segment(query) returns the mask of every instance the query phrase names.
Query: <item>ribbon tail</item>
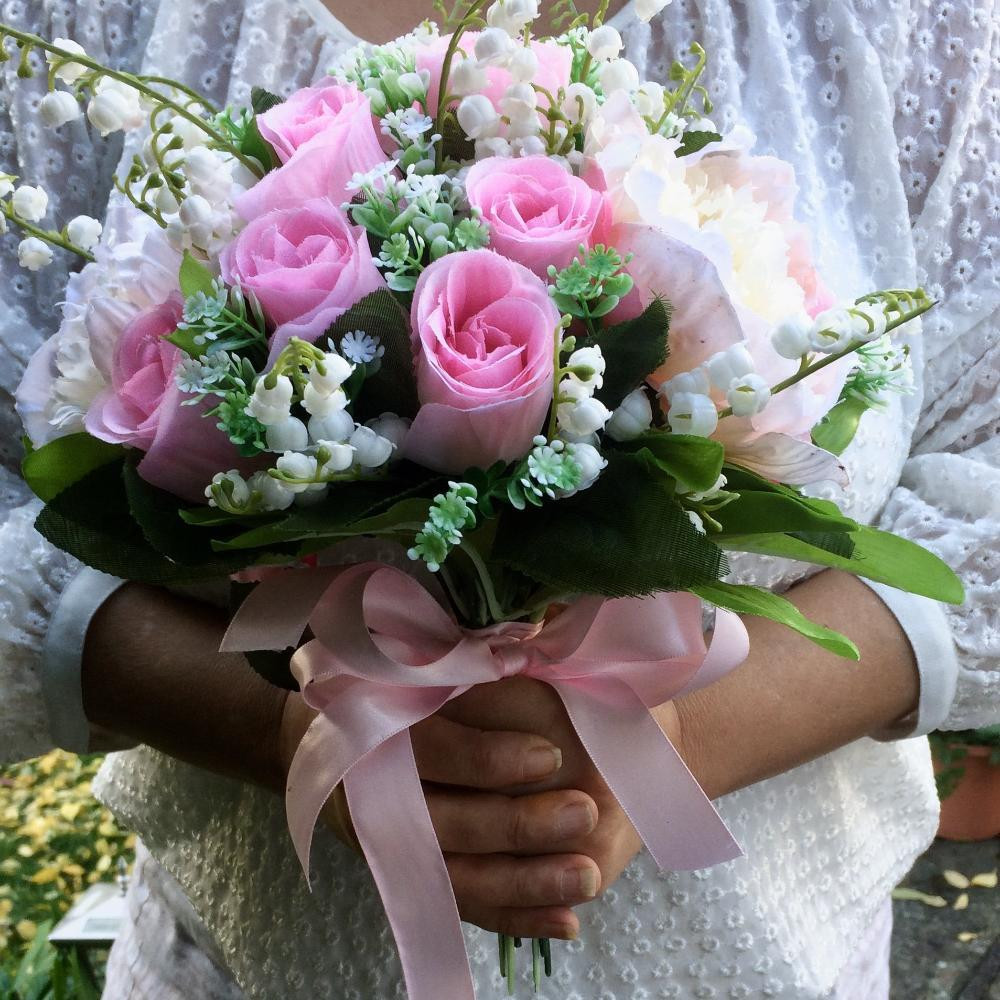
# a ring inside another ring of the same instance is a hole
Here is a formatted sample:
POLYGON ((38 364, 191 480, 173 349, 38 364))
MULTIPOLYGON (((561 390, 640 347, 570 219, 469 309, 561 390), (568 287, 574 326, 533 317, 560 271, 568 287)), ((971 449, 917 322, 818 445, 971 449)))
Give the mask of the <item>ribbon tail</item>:
POLYGON ((591 676, 571 682, 550 681, 560 696, 583 745, 661 870, 693 870, 708 867, 740 856, 742 852, 728 828, 646 706, 629 686, 615 679, 591 676))
POLYGON ((378 888, 397 944, 409 1000, 475 1000, 475 992, 456 903, 445 862, 430 818, 416 766, 408 732, 401 732, 379 746, 351 769, 343 782, 354 826, 378 888))

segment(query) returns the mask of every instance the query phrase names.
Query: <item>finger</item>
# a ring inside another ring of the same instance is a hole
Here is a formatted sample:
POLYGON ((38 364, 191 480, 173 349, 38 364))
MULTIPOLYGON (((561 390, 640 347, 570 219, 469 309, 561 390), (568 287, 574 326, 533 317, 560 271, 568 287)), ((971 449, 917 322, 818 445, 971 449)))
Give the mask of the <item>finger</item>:
POLYGON ((419 774, 425 781, 476 788, 499 788, 540 780, 551 776, 562 765, 561 751, 543 737, 527 733, 482 730, 450 721, 439 716, 432 716, 410 729, 419 774))
POLYGON ((441 787, 426 788, 427 804, 442 850, 471 854, 517 853, 550 854, 566 841, 588 835, 597 825, 598 807, 586 793, 575 790, 562 790, 512 797, 481 792, 463 792, 441 787))
POLYGON ((472 906, 479 906, 491 909, 524 909, 533 907, 574 905, 592 900, 600 889, 601 875, 597 864, 585 855, 571 854, 521 858, 498 854, 490 855, 446 854, 445 859, 457 899, 472 906))
POLYGON ((541 938, 572 940, 578 936, 580 926, 579 919, 572 910, 566 907, 542 907, 526 909, 504 908, 476 905, 459 908, 462 919, 486 930, 526 939, 541 938))

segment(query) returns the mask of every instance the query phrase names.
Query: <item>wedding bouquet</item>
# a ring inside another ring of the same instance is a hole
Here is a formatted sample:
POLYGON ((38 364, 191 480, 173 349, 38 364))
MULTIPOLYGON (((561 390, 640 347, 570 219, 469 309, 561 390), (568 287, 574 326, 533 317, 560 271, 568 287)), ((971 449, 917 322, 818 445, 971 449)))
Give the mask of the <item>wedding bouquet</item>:
MULTIPOLYGON (((287 803, 293 840, 305 870, 318 811, 340 781, 399 944, 411 998, 473 995, 457 916, 413 764, 407 729, 471 686, 524 672, 555 687, 595 762, 661 867, 705 867, 739 851, 647 710, 720 675, 744 658, 747 638, 735 613, 769 616, 847 658, 859 656, 851 640, 806 619, 780 595, 725 582, 727 551, 754 552, 836 567, 943 601, 963 600, 951 570, 919 546, 856 522, 806 488, 846 478, 839 458, 864 416, 910 386, 907 352, 890 335, 933 305, 922 291, 885 290, 837 303, 813 265, 807 231, 794 219, 795 177, 788 163, 755 154, 745 129, 719 134, 700 78, 707 56, 697 44, 665 83, 639 80, 614 27, 557 0, 554 37, 535 36, 539 0, 459 0, 454 9, 391 44, 351 50, 317 84, 282 97, 255 89, 251 107, 221 109, 180 82, 110 70, 70 40, 47 41, 0 24, 0 48, 19 46, 22 77, 47 60, 49 91, 38 108, 44 124, 59 128, 83 113, 100 133, 137 132, 107 223, 80 216, 61 229, 45 229, 46 192, 0 175, 1 217, 25 230, 19 262, 36 271, 61 247, 89 261, 68 283, 63 325, 31 361, 17 396, 27 434, 24 476, 44 503, 37 530, 88 565, 124 577, 169 585, 229 576, 252 584, 226 639, 275 682, 298 686, 319 714, 292 765, 287 803), (408 918, 405 894, 417 866, 426 921, 408 918), (710 647, 703 640, 703 603, 718 608, 710 647), (408 843, 382 812, 388 791, 408 843), (636 771, 659 776, 657 796, 637 783, 636 771)), ((500 938, 501 970, 513 982, 513 940, 500 938)), ((532 943, 534 977, 550 961, 546 942, 532 943)), ((648 20, 665 0, 643 0, 636 11, 648 20)))

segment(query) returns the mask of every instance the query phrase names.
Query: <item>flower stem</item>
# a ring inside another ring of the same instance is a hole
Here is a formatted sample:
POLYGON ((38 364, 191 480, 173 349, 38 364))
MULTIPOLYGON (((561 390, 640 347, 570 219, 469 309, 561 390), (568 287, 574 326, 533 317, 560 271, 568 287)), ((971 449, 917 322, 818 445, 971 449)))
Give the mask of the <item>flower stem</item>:
MULTIPOLYGON (((85 55, 73 53, 51 44, 40 36, 20 31, 4 23, 0 23, 0 45, 6 37, 11 37, 24 48, 38 48, 59 57, 60 62, 50 70, 50 90, 54 74, 59 65, 71 63, 89 67, 97 77, 107 77, 123 83, 197 126, 221 148, 229 152, 259 178, 265 176, 262 167, 252 158, 245 155, 220 132, 202 118, 177 102, 171 100, 146 82, 146 78, 111 69, 85 55)), ((212 108, 211 103, 182 84, 156 77, 149 77, 149 81, 173 87, 191 96, 207 108, 212 108)))
MULTIPOLYGON (((813 363, 801 365, 796 373, 771 387, 770 392, 773 396, 791 387, 817 372, 866 346, 869 341, 859 340, 853 342, 841 351, 827 356, 813 363)), ((937 303, 931 299, 927 299, 909 311, 901 314, 887 323, 885 332, 888 333, 931 309, 937 303)), ((731 406, 719 411, 718 417, 720 421, 734 414, 731 406)))
POLYGON ((7 203, 0 202, 0 210, 7 219, 25 232, 46 242, 75 254, 89 262, 95 262, 93 254, 74 244, 61 234, 53 230, 43 230, 17 215, 7 203))

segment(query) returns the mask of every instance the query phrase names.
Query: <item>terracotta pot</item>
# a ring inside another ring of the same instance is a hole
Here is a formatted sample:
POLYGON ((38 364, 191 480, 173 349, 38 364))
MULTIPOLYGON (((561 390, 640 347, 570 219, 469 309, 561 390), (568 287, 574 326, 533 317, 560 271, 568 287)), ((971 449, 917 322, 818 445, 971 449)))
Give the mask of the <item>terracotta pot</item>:
MULTIPOLYGON (((967 756, 956 764, 964 768, 964 773, 955 791, 942 800, 938 836, 943 839, 959 841, 981 841, 1000 835, 1000 766, 989 763, 990 748, 979 746, 966 746, 967 756)), ((935 761, 935 769, 939 771, 940 767, 935 761)))

